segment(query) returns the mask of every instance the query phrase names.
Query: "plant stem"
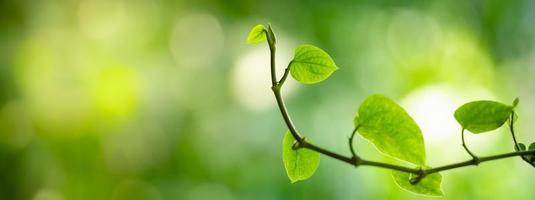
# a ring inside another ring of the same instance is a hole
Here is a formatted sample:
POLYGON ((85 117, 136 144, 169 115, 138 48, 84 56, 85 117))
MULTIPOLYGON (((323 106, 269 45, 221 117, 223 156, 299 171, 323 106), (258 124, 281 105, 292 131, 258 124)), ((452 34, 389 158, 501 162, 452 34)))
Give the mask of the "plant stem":
POLYGON ((515 134, 514 129, 514 115, 515 115, 514 111, 511 113, 510 124, 509 126, 512 137, 515 147, 519 150, 520 150, 515 134))
POLYGON ((352 158, 351 157, 347 157, 333 152, 320 147, 303 140, 301 146, 301 147, 312 150, 317 152, 328 156, 333 158, 347 163, 356 166, 356 164, 352 158))
MULTIPOLYGON (((479 159, 480 163, 501 159, 518 156, 526 155, 535 154, 535 150, 532 150, 528 151, 524 151, 512 152, 500 154, 489 156, 483 157, 479 157, 479 159)), ((433 168, 430 168, 425 170, 427 174, 435 173, 437 172, 444 171, 457 168, 462 167, 473 165, 478 165, 474 163, 473 164, 473 160, 467 160, 467 161, 451 164, 433 168)))
MULTIPOLYGON (((277 103, 284 120, 288 127, 294 139, 298 141, 298 142, 302 142, 303 140, 302 136, 299 133, 293 124, 281 95, 280 91, 282 84, 278 84, 276 74, 275 54, 276 50, 275 43, 275 39, 270 37, 274 37, 270 26, 267 31, 271 32, 271 34, 266 31, 266 35, 268 38, 268 45, 270 50, 271 72, 272 90, 276 98, 277 103)), ((287 71, 283 77, 284 80, 287 75, 287 71)), ((283 83, 284 81, 280 81, 283 83)))
POLYGON ((291 62, 290 62, 285 70, 285 71, 282 78, 280 80, 277 85, 278 85, 282 86, 284 83, 288 75, 290 70, 290 66, 291 62))
POLYGON ((462 144, 462 145, 467 152, 472 158, 472 162, 477 165, 478 164, 480 163, 480 159, 473 153, 469 150, 465 142, 464 135, 464 133, 465 129, 463 128, 461 132, 462 144))
MULTIPOLYGON (((281 94, 281 89, 289 73, 289 65, 285 70, 284 74, 280 81, 277 82, 275 61, 275 42, 274 35, 269 27, 270 34, 266 33, 270 50, 271 59, 271 68, 272 90, 277 102, 278 106, 286 125, 294 138, 297 142, 297 148, 306 148, 354 166, 370 166, 400 171, 415 174, 419 176, 419 179, 411 183, 415 184, 417 181, 430 174, 462 167, 474 165, 478 165, 479 163, 518 156, 535 154, 535 150, 525 151, 520 151, 494 155, 483 157, 476 157, 466 146, 464 140, 464 128, 462 131, 462 136, 463 146, 474 159, 433 168, 421 169, 386 163, 362 159, 358 157, 353 148, 353 140, 355 133, 358 129, 358 125, 353 131, 349 139, 349 146, 352 155, 348 157, 323 148, 310 143, 301 136, 292 121, 289 114, 281 94)), ((513 138, 516 145, 516 139, 514 136, 514 132, 512 130, 513 138)), ((511 121, 511 130, 513 129, 511 121)))
POLYGON ((359 128, 359 126, 356 126, 354 130, 352 132, 349 138, 348 139, 349 148, 352 155, 352 158, 354 159, 358 159, 360 158, 356 155, 353 145, 353 141, 355 134, 359 128))
MULTIPOLYGON (((514 130, 514 119, 515 113, 516 112, 512 111, 510 121, 510 125, 509 123, 510 130, 515 147, 515 150, 520 151, 521 151, 520 146, 517 141, 514 130)), ((534 167, 535 167, 535 162, 531 162, 529 158, 525 156, 521 156, 522 160, 526 161, 528 163, 534 167)))
POLYGON ((298 131, 293 124, 293 123, 288 113, 287 109, 283 100, 280 93, 280 88, 274 86, 273 85, 272 90, 276 98, 279 109, 288 128, 290 132, 296 141, 300 142, 300 143, 304 141, 302 136, 300 135, 298 131))
POLYGON ((371 166, 388 169, 400 171, 409 173, 418 174, 420 170, 419 170, 415 168, 411 168, 403 166, 392 164, 381 162, 372 161, 368 160, 361 159, 359 165, 367 166, 371 166))

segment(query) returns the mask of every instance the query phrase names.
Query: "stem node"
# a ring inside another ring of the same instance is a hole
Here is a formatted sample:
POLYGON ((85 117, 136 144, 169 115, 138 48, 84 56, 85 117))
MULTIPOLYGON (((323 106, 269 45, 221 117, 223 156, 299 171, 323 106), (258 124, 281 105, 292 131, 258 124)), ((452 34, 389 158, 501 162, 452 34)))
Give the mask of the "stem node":
POLYGON ((473 156, 472 163, 472 164, 478 166, 481 162, 480 158, 476 156, 474 158, 473 156))
POLYGON ((414 177, 409 180, 410 184, 414 185, 415 184, 416 184, 422 180, 427 174, 425 170, 421 168, 418 171, 418 172, 415 177, 414 177))
POLYGON ((356 167, 357 167, 361 164, 361 160, 360 157, 359 157, 355 155, 356 156, 352 156, 351 159, 350 158, 352 164, 356 167))
POLYGON ((300 140, 296 139, 293 144, 292 147, 293 150, 296 150, 300 148, 303 148, 305 144, 305 137, 302 137, 300 140))

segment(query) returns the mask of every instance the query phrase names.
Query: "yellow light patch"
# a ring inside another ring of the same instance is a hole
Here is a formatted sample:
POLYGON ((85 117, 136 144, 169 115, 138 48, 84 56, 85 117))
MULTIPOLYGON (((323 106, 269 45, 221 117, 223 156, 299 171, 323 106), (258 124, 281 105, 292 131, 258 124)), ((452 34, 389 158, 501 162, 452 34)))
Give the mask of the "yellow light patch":
POLYGON ((124 65, 113 65, 104 68, 97 74, 96 81, 94 88, 94 99, 95 105, 98 111, 108 117, 121 116, 131 115, 137 108, 139 103, 140 92, 139 83, 140 81, 138 76, 134 70, 124 65))

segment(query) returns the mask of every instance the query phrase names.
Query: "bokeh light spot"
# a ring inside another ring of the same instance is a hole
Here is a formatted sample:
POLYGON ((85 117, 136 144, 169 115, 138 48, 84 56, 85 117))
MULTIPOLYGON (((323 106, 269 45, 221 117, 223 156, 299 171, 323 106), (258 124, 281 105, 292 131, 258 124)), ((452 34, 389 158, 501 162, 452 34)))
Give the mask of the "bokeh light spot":
MULTIPOLYGON (((269 53, 266 47, 262 45, 254 48, 253 50, 246 53, 238 59, 233 72, 232 85, 233 92, 239 102, 247 108, 251 110, 259 111, 276 105, 275 101, 271 92, 271 80, 270 73, 269 53)), ((276 59, 276 63, 279 63, 279 68, 277 72, 278 78, 282 77, 285 64, 288 63, 292 54, 287 48, 281 48, 277 50, 281 56, 276 59)), ((297 87, 297 82, 292 79, 291 75, 289 75, 282 91, 283 95, 292 95, 297 87)), ((284 47, 289 45, 280 45, 284 47)))
POLYGON ((140 80, 137 73, 132 69, 123 65, 111 65, 113 66, 105 67, 97 76, 94 91, 94 98, 97 109, 105 115, 112 116, 123 116, 128 115, 135 111, 139 103, 140 89, 140 80))
POLYGON ((122 27, 126 19, 125 12, 125 7, 124 2, 120 1, 92 0, 83 0, 79 5, 79 19, 80 27, 83 33, 90 37, 99 39, 109 37, 118 32, 122 27))
POLYGON ((175 60, 181 67, 192 68, 204 67, 208 66, 216 61, 223 51, 224 35, 223 30, 219 21, 217 18, 209 14, 203 13, 190 13, 190 14, 177 18, 171 34, 170 43, 170 49, 175 60))
MULTIPOLYGON (((461 149, 460 132, 461 128, 455 119, 453 115, 457 108, 466 102, 483 99, 496 99, 488 90, 481 88, 459 88, 446 84, 437 84, 419 88, 410 93, 403 99, 401 103, 407 110, 417 123, 421 129, 424 136, 427 149, 434 158, 440 158, 440 163, 457 161, 465 156, 461 149)), ((481 142, 490 142, 488 137, 478 137, 486 141, 472 142, 474 146, 481 142)))

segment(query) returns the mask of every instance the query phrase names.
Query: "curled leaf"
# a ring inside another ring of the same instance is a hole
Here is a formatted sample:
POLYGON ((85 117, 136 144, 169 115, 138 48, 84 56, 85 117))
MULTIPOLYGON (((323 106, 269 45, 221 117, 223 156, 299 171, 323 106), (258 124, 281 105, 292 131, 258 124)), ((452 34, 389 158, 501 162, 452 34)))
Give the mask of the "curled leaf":
POLYGON ((248 37, 247 38, 247 43, 250 44, 257 44, 266 41, 266 28, 261 24, 257 24, 259 25, 254 26, 249 33, 248 37))

